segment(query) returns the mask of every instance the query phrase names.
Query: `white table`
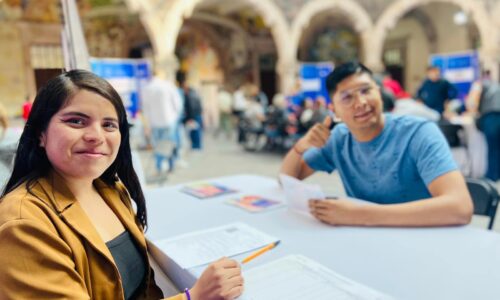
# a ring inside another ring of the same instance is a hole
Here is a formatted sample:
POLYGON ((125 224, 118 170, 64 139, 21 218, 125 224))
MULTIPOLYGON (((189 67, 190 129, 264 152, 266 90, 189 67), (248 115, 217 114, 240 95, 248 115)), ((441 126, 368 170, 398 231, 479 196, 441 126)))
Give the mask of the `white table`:
MULTIPOLYGON (((229 198, 235 197, 235 194, 204 200, 200 200, 179 192, 180 186, 175 186, 146 191, 146 195, 149 221, 149 229, 146 234, 149 240, 153 241, 192 231, 204 229, 238 221, 244 222, 262 231, 280 238, 282 242, 278 247, 256 259, 243 268, 250 268, 271 261, 289 254, 303 254, 321 263, 340 274, 399 299, 451 299, 455 300, 466 299, 500 299, 500 234, 470 227, 428 228, 411 229, 403 228, 375 228, 333 227, 290 212, 285 208, 258 214, 252 214, 223 202, 229 198)), ((283 200, 283 194, 274 178, 246 175, 240 175, 206 181, 217 183, 242 191, 237 195, 253 194, 283 200)), ((164 253, 153 253, 154 259, 165 260, 164 253)), ((189 270, 191 275, 198 276, 203 268, 189 270)))

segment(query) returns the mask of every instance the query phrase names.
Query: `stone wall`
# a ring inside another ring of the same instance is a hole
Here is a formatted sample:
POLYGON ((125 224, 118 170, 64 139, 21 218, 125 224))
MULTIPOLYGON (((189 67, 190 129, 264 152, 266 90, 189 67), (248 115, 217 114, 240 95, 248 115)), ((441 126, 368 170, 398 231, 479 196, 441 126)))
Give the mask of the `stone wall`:
POLYGON ((20 32, 15 22, 0 22, 0 29, 0 58, 0 101, 7 109, 10 116, 19 115, 21 112, 21 105, 26 95, 27 91, 24 67, 25 63, 24 59, 20 32))

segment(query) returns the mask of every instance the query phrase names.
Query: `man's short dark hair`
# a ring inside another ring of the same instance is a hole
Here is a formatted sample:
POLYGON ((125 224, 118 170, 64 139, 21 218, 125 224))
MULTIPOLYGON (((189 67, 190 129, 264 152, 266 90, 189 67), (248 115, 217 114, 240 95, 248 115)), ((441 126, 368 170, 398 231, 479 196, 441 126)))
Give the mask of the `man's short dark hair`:
POLYGON ((326 79, 326 86, 329 94, 332 95, 336 90, 339 83, 348 77, 355 74, 359 75, 365 73, 371 76, 373 74, 371 70, 361 63, 356 61, 351 61, 353 62, 348 62, 340 65, 334 68, 333 72, 328 75, 326 79))

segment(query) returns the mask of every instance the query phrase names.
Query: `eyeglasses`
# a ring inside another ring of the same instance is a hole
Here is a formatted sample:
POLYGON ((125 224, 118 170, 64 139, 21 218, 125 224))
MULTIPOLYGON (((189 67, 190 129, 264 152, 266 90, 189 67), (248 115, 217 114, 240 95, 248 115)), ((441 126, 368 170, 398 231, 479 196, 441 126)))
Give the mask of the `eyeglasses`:
POLYGON ((378 90, 379 89, 378 87, 373 85, 374 84, 367 84, 358 88, 350 90, 347 90, 340 93, 339 94, 337 98, 339 103, 343 106, 346 107, 350 107, 354 104, 354 100, 358 97, 373 97, 378 90))

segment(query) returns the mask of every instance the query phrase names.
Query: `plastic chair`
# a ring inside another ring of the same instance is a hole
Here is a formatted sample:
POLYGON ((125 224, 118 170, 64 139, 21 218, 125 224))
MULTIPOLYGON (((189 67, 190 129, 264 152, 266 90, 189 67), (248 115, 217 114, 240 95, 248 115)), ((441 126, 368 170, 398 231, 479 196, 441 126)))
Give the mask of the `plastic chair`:
POLYGON ((474 203, 474 214, 487 216, 491 218, 488 226, 489 231, 493 226, 497 208, 499 200, 499 195, 494 183, 490 180, 486 179, 466 178, 466 183, 474 203))

